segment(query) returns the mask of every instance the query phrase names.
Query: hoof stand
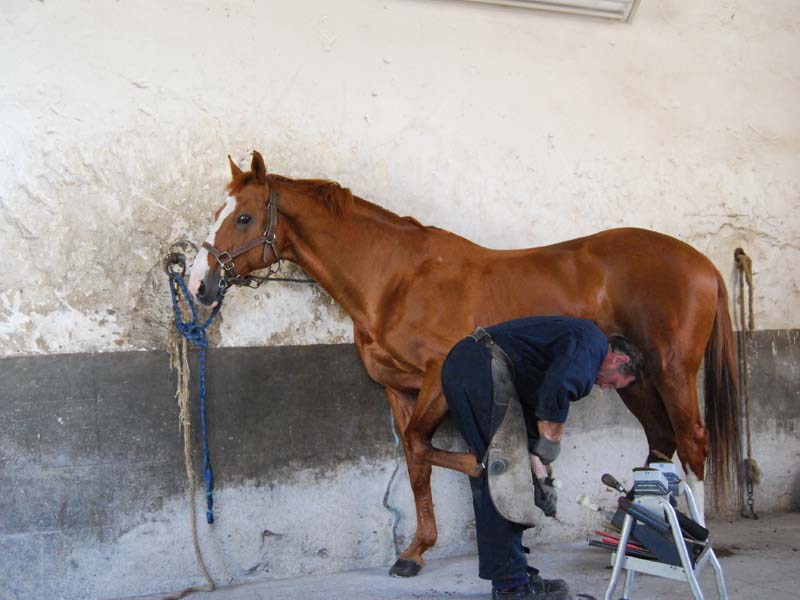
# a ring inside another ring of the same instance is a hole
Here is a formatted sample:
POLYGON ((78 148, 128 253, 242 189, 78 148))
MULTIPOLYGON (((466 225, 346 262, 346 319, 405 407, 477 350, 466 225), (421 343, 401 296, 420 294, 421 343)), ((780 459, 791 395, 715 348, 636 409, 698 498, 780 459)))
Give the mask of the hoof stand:
POLYGON ((398 559, 389 572, 391 576, 398 577, 413 577, 417 575, 422 568, 422 565, 412 560, 404 559, 398 559))

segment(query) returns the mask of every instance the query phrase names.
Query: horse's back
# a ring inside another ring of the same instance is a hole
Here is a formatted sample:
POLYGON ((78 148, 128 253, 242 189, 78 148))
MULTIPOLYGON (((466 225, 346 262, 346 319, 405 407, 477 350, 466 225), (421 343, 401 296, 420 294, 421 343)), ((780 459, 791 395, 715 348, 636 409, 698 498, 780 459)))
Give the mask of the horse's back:
POLYGON ((487 314, 498 320, 531 314, 565 314, 593 319, 606 330, 627 332, 637 339, 661 329, 665 335, 675 335, 679 329, 695 327, 697 317, 709 323, 700 329, 709 328, 716 308, 717 288, 717 271, 709 259, 688 244, 668 235, 637 228, 617 228, 542 247, 511 251, 490 251, 491 266, 484 269, 490 283, 478 291, 477 314, 487 314))
POLYGON ((719 277, 717 269, 707 257, 687 243, 665 234, 637 228, 622 228, 604 231, 575 241, 577 247, 570 250, 583 265, 576 270, 586 269, 600 274, 595 287, 583 297, 596 298, 590 309, 595 319, 609 330, 621 331, 643 346, 655 346, 683 353, 694 369, 698 366, 717 311, 719 277))
POLYGON ((708 258, 690 245, 669 235, 638 228, 616 228, 555 244, 519 251, 505 259, 517 263, 527 263, 531 272, 545 278, 558 277, 563 284, 571 281, 579 288, 589 288, 615 286, 646 288, 697 285, 704 287, 716 284, 716 269, 708 258))
POLYGON ((404 283, 393 288, 381 306, 384 328, 373 334, 391 355, 402 355, 408 364, 423 365, 429 356, 445 353, 450 346, 478 325, 484 326, 520 317, 536 315, 568 315, 595 320, 605 331, 626 333, 636 343, 653 336, 676 337, 682 329, 695 328, 697 317, 709 322, 699 329, 710 329, 716 304, 716 269, 706 257, 686 243, 664 234, 638 228, 618 228, 546 246, 515 250, 494 250, 482 247, 443 230, 429 230, 424 244, 426 259, 403 277, 404 283))
POLYGON ((640 253, 639 257, 643 260, 649 259, 655 262, 673 261, 678 257, 682 263, 687 262, 707 266, 711 264, 705 256, 690 245, 672 236, 647 229, 629 227, 609 229, 586 236, 546 246, 531 248, 526 251, 534 256, 557 255, 585 255, 606 260, 631 259, 637 256, 632 253, 640 253))

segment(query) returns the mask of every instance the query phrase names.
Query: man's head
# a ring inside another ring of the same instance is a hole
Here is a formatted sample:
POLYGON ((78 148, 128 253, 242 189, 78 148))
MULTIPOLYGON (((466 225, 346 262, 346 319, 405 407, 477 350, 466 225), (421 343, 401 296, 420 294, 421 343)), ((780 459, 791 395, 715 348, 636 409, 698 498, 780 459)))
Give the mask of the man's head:
POLYGON ((642 354, 623 335, 613 334, 609 338, 609 349, 597 375, 596 384, 603 389, 618 389, 623 388, 632 383, 637 379, 642 363, 642 354))

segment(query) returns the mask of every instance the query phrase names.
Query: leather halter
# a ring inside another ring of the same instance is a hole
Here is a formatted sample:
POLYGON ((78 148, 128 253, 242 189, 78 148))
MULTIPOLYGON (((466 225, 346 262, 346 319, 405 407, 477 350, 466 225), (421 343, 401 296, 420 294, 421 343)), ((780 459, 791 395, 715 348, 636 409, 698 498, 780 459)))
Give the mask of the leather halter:
POLYGON ((254 288, 265 282, 271 276, 278 272, 281 260, 276 239, 276 232, 278 212, 277 207, 277 194, 271 185, 267 209, 267 221, 264 233, 260 236, 231 251, 221 251, 216 248, 206 241, 201 246, 214 256, 218 263, 224 270, 224 274, 220 282, 220 286, 227 287, 231 285, 241 285, 254 288), (271 252, 275 258, 275 262, 270 265, 267 277, 241 276, 234 265, 233 259, 262 244, 264 244, 263 261, 268 264, 271 252))

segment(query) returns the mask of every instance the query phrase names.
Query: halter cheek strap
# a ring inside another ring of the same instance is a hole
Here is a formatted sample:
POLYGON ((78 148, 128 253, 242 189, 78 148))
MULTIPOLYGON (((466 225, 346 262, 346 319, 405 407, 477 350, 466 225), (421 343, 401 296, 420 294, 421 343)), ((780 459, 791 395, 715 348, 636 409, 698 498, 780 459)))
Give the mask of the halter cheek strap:
POLYGON ((279 270, 281 258, 277 244, 276 232, 278 215, 277 204, 277 194, 271 186, 267 209, 267 221, 264 233, 260 236, 231 251, 221 251, 206 241, 201 246, 213 255, 225 272, 223 279, 225 285, 245 285, 249 287, 256 287, 260 284, 252 285, 252 282, 257 280, 239 274, 234 264, 233 259, 260 245, 264 245, 263 259, 265 263, 269 262, 271 252, 275 259, 269 270, 269 275, 273 275, 279 270))

